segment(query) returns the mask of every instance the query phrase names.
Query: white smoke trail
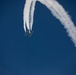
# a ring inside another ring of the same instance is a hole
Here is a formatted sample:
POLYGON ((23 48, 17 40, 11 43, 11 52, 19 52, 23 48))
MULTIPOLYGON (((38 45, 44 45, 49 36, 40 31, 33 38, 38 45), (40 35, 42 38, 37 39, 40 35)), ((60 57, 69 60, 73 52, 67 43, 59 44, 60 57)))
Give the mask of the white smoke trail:
POLYGON ((50 10, 54 17, 55 16, 62 24, 63 26, 64 24, 64 27, 67 31, 68 35, 70 36, 72 40, 76 47, 76 28, 70 17, 61 5, 55 0, 26 0, 26 2, 24 10, 24 29, 26 33, 26 27, 28 30, 32 30, 33 20, 34 12, 36 1, 38 1, 42 3, 44 5, 50 10))
POLYGON ((26 0, 26 2, 24 8, 23 16, 24 24, 24 29, 26 33, 26 29, 31 30, 32 30, 33 20, 34 13, 36 0, 26 0))

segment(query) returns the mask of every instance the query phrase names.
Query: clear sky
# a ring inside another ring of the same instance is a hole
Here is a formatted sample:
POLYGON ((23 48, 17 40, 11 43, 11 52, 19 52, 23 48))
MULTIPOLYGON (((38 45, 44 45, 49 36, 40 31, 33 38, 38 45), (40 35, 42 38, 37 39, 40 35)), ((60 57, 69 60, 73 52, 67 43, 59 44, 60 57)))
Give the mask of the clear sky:
MULTIPOLYGON (((68 36, 66 32, 66 31, 61 23, 54 17, 53 16, 50 12, 45 6, 38 2, 37 1, 36 8, 34 18, 33 31, 33 35, 30 37, 26 36, 24 31, 23 28, 23 10, 25 1, 23 0, 4 0, 6 1, 0 0, 0 75, 76 75, 76 49, 74 46, 74 45, 71 40, 68 36)), ((71 16, 72 19, 76 26, 76 1, 74 0, 57 0, 68 12, 71 16)))

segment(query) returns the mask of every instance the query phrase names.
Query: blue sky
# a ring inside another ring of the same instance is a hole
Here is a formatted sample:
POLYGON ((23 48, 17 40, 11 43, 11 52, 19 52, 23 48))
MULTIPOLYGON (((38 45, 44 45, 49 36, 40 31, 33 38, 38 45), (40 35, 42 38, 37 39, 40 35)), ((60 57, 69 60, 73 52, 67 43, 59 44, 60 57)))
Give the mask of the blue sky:
MULTIPOLYGON (((0 36, 0 75, 76 75, 76 49, 74 46, 74 45, 71 40, 68 36, 65 29, 64 28, 58 20, 54 17, 53 16, 50 12, 45 6, 38 2, 37 1, 36 8, 34 18, 33 31, 33 35, 30 37, 26 36, 24 31, 23 28, 23 14, 24 0, 4 0, 6 1, 0 0, 0 36)), ((76 1, 74 0, 58 0, 58 1, 68 12, 71 16, 72 19, 76 26, 76 24, 76 5, 76 1)))

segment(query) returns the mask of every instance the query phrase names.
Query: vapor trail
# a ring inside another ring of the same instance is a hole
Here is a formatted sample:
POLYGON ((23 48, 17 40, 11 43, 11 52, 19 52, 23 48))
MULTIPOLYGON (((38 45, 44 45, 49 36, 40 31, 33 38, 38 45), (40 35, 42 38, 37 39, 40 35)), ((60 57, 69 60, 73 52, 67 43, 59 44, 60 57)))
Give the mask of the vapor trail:
POLYGON ((24 9, 24 17, 23 15, 24 19, 24 29, 26 33, 27 30, 32 31, 33 19, 35 7, 36 1, 38 1, 44 5, 50 10, 54 17, 55 16, 62 24, 62 26, 63 24, 65 29, 66 29, 69 36, 69 38, 70 36, 72 40, 76 47, 76 28, 70 17, 62 6, 55 0, 26 0, 26 3, 24 9))

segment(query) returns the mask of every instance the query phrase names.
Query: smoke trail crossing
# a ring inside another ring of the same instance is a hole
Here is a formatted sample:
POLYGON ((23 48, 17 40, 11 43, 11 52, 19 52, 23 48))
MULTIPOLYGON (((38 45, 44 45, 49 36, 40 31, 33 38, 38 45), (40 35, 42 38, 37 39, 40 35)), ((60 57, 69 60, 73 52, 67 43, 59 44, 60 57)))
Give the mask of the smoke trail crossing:
POLYGON ((28 29, 29 30, 31 31, 33 26, 33 20, 35 7, 36 1, 38 1, 44 5, 50 10, 54 17, 56 17, 62 24, 63 26, 64 24, 64 27, 66 30, 69 36, 69 38, 70 36, 72 40, 76 47, 76 28, 70 17, 62 6, 55 0, 26 0, 26 4, 25 4, 23 16, 24 23, 24 27, 25 33, 28 29), (27 29, 27 30, 26 31, 26 29, 27 29))

